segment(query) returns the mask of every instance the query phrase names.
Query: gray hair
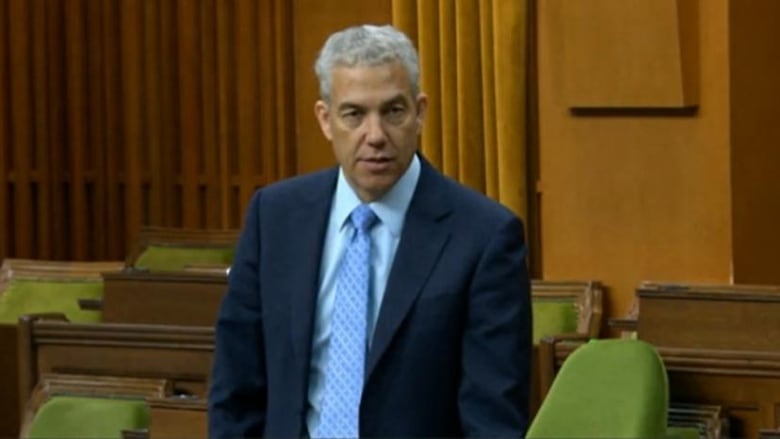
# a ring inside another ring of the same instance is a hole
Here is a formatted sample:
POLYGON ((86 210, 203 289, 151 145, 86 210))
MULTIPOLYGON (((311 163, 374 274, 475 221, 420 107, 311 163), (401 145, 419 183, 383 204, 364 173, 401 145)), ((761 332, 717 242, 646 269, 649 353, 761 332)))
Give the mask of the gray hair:
POLYGON ((348 28, 333 34, 328 38, 320 52, 315 64, 315 72, 319 80, 320 96, 322 100, 329 102, 331 89, 331 71, 335 67, 375 66, 399 61, 407 71, 411 84, 412 97, 416 97, 420 90, 419 81, 419 63, 417 53, 412 43, 407 36, 392 26, 388 25, 383 26, 363 25, 348 28))

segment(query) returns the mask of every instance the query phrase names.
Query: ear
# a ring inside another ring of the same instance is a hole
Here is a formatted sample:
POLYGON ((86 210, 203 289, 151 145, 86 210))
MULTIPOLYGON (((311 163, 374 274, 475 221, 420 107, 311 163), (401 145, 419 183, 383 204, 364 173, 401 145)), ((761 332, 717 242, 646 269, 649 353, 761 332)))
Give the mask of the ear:
POLYGON ((329 107, 327 103, 319 99, 315 104, 314 108, 315 114, 318 121, 321 129, 325 137, 330 141, 332 141, 332 135, 331 131, 330 118, 329 107))
POLYGON ((417 117, 416 115, 417 131, 418 136, 421 133, 423 125, 424 120, 426 115, 428 103, 427 96, 423 93, 419 93, 416 99, 417 117))

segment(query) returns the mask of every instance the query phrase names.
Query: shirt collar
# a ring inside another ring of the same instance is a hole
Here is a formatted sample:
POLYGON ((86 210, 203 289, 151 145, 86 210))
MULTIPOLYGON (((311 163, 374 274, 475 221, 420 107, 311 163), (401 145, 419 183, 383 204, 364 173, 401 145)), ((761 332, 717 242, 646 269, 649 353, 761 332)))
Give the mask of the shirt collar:
MULTIPOLYGON (((379 219, 389 230, 394 237, 399 237, 403 227, 404 219, 419 179, 421 165, 418 157, 415 153, 406 171, 386 194, 376 201, 369 203, 369 205, 379 219)), ((334 217, 341 230, 347 222, 350 214, 361 202, 359 198, 347 181, 342 168, 339 168, 339 173, 334 202, 334 217)))

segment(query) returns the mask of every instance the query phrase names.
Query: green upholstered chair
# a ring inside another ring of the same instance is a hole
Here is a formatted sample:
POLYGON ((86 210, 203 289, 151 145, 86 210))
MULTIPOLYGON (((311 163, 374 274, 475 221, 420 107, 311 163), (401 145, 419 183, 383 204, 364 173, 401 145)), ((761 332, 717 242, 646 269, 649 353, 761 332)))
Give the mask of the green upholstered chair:
POLYGON ((532 300, 533 326, 533 343, 537 345, 543 336, 556 334, 573 333, 577 332, 578 316, 578 311, 575 303, 567 300, 532 300))
POLYGON ((27 405, 21 437, 32 439, 85 438, 89 439, 122 438, 122 430, 137 430, 149 428, 149 408, 145 398, 161 397, 169 392, 170 386, 166 380, 82 375, 48 374, 42 377, 27 405))
POLYGON ((533 341, 535 345, 545 336, 564 334, 579 334, 589 337, 598 337, 601 324, 603 289, 599 283, 594 281, 551 281, 533 280, 532 285, 533 341))
POLYGON ((66 280, 23 278, 16 278, 9 281, 5 291, 0 297, 0 323, 15 323, 21 315, 57 312, 64 314, 70 321, 87 323, 100 321, 100 311, 83 310, 79 308, 78 300, 100 298, 103 290, 103 284, 101 280, 87 279, 81 281, 73 279, 66 280))
POLYGON ((54 396, 44 403, 37 413, 29 431, 28 438, 35 439, 83 438, 88 439, 120 438, 122 429, 134 429, 149 428, 149 413, 147 405, 143 399, 129 399, 65 396, 54 396))
POLYGON ((135 268, 144 269, 152 271, 184 271, 188 266, 206 264, 217 264, 228 266, 232 264, 235 252, 233 247, 207 247, 185 246, 177 247, 173 245, 150 245, 140 254, 137 260, 133 264, 135 268))
POLYGON ((127 265, 134 268, 156 272, 163 271, 183 271, 191 267, 214 266, 229 267, 233 261, 238 234, 238 230, 206 230, 147 227, 141 230, 136 247, 128 259, 127 265))
MULTIPOLYGON (((532 336, 536 356, 540 340, 546 336, 551 336, 585 338, 595 338, 599 335, 601 324, 603 289, 599 282, 593 281, 567 281, 533 280, 531 286, 533 323, 532 336)), ((541 367, 536 357, 533 362, 531 381, 531 391, 529 403, 530 411, 532 417, 540 406, 543 392, 539 374, 541 367)))
POLYGON ((15 323, 21 315, 44 313, 63 313, 70 321, 87 323, 100 321, 99 311, 84 310, 80 309, 78 301, 82 299, 96 299, 102 297, 103 285, 101 273, 105 271, 120 271, 123 267, 123 262, 76 262, 6 259, 0 269, 2 288, 0 292, 0 323, 15 323))
POLYGON ((621 339, 590 340, 572 352, 564 362, 528 431, 527 438, 658 438, 667 436, 668 386, 666 372, 661 358, 652 346, 642 341, 621 339))

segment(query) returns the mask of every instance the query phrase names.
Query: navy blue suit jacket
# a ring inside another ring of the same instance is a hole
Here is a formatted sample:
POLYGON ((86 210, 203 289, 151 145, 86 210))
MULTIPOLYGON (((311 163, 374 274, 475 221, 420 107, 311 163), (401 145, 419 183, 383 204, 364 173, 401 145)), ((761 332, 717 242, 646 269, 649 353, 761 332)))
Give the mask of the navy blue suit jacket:
MULTIPOLYGON (((521 437, 527 428, 531 345, 531 314, 523 228, 519 219, 501 205, 450 180, 422 160, 421 174, 407 214, 368 356, 359 422, 361 437, 447 437, 468 436, 521 437)), ((216 345, 209 401, 209 433, 211 438, 264 437, 292 438, 304 436, 313 327, 322 247, 338 170, 332 169, 276 183, 257 192, 250 205, 216 326, 216 345)))

